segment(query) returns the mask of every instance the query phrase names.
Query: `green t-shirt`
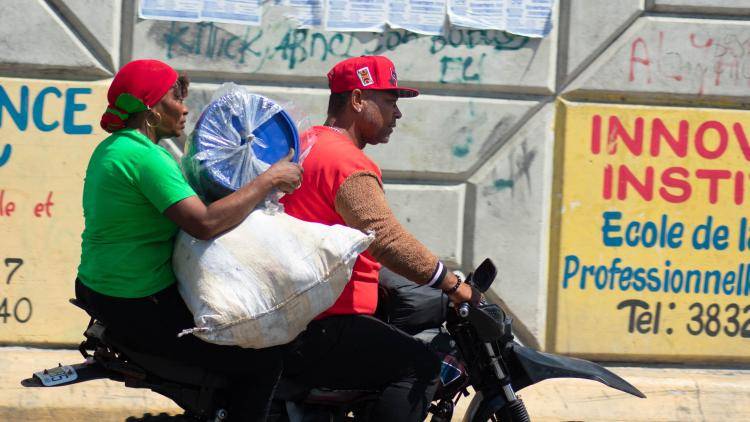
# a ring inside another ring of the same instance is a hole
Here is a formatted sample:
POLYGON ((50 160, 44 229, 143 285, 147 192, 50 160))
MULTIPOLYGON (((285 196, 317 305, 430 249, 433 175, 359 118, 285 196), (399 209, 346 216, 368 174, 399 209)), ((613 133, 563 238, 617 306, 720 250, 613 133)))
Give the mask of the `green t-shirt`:
POLYGON ((87 168, 83 192, 83 205, 85 228, 82 237, 82 251, 78 277, 86 286, 99 293, 115 297, 136 298, 148 296, 170 286, 176 280, 171 265, 174 238, 179 227, 163 215, 163 211, 175 203, 196 194, 184 178, 176 162, 164 148, 155 144, 144 135, 132 128, 115 132, 96 147, 87 168))

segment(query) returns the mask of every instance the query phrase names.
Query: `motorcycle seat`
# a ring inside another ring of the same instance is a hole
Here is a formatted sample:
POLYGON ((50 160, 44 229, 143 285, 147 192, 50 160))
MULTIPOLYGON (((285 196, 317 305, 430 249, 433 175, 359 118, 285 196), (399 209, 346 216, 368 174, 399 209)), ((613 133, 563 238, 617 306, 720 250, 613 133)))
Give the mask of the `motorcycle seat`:
MULTIPOLYGON (((70 303, 82 309, 94 319, 100 328, 93 335, 105 345, 112 348, 127 357, 129 361, 142 369, 151 376, 155 376, 164 380, 201 388, 215 389, 228 387, 228 381, 224 375, 210 371, 201 367, 171 360, 166 358, 134 350, 123 342, 118 339, 116 335, 108 335, 106 326, 85 303, 77 299, 69 299, 70 303)), ((92 332, 87 329, 87 333, 92 332)))
POLYGON ((135 351, 117 342, 110 341, 114 347, 125 355, 134 363, 142 368, 149 373, 165 380, 202 388, 216 389, 227 388, 229 384, 227 379, 224 375, 205 369, 201 367, 174 361, 154 355, 135 351))

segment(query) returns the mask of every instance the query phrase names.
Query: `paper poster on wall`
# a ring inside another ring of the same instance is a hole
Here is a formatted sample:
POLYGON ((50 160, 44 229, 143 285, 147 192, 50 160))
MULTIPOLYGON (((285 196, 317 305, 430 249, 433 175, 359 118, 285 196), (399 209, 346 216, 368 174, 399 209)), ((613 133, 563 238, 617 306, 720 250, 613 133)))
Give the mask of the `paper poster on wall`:
POLYGON ((203 0, 140 0, 139 7, 139 18, 144 19, 179 21, 197 22, 201 20, 201 12, 203 8, 203 0))
POLYGON ((260 4, 260 0, 204 0, 200 18, 207 21, 241 24, 259 26, 261 22, 262 9, 260 4))
POLYGON ((558 180, 564 180, 556 193, 561 199, 553 229, 559 226, 559 257, 552 267, 551 292, 555 292, 553 329, 550 337, 553 351, 607 359, 646 360, 750 361, 750 171, 750 112, 732 110, 563 103, 559 106, 564 118, 564 152, 558 159, 558 180))
POLYGON ((241 24, 257 26, 261 24, 262 10, 260 0, 140 0, 138 11, 139 18, 146 19, 195 22, 206 21, 241 24))
POLYGON ((506 31, 516 34, 532 37, 543 37, 549 34, 552 28, 551 18, 554 0, 448 0, 447 11, 449 20, 452 25, 469 28, 506 31))
POLYGON ((325 27, 327 31, 375 32, 380 32, 384 30, 388 15, 387 0, 326 0, 325 27))
POLYGON ((443 33, 446 17, 446 0, 389 0, 388 23, 391 28, 401 28, 415 33, 427 35, 439 35, 443 33))
POLYGON ((321 27, 323 22, 323 0, 283 0, 277 4, 292 10, 289 12, 285 13, 285 16, 293 19, 298 22, 298 28, 304 29, 309 28, 321 27))
POLYGON ((554 0, 507 0, 506 15, 506 25, 505 30, 511 33, 531 37, 545 37, 551 30, 551 18, 553 3, 554 0))
POLYGON ((505 28, 506 18, 505 19, 506 7, 506 0, 448 0, 448 17, 452 25, 470 28, 493 30, 501 30, 505 28))
POLYGON ((0 123, 0 196, 0 297, 0 344, 73 344, 79 342, 87 320, 84 312, 68 303, 68 299, 74 296, 74 282, 80 258, 81 234, 84 225, 81 205, 83 181, 88 161, 96 145, 108 135, 99 126, 100 115, 107 106, 106 95, 108 82, 70 82, 0 78, 0 109, 3 113, 0 123))
POLYGON ((142 19, 197 22, 202 21, 241 24, 257 26, 261 24, 264 5, 286 8, 285 16, 298 22, 297 28, 323 28, 328 31, 347 32, 383 32, 387 26, 425 35, 442 35, 446 24, 472 29, 499 30, 530 37, 545 37, 552 29, 551 18, 555 0, 277 0, 263 4, 261 0, 140 0, 138 16, 142 19))

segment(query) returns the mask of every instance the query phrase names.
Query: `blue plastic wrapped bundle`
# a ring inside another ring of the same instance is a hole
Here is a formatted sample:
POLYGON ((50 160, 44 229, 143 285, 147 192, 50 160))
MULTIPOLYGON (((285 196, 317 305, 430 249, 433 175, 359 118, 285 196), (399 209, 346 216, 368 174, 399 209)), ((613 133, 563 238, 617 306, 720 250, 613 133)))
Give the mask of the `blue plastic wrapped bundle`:
POLYGON ((230 83, 222 86, 213 97, 212 102, 205 108, 188 140, 182 162, 183 171, 187 179, 198 195, 206 201, 212 202, 235 191, 269 168, 274 163, 288 154, 290 148, 294 148, 293 162, 298 162, 299 154, 299 138, 296 123, 282 107, 266 97, 251 92, 246 88, 230 83))

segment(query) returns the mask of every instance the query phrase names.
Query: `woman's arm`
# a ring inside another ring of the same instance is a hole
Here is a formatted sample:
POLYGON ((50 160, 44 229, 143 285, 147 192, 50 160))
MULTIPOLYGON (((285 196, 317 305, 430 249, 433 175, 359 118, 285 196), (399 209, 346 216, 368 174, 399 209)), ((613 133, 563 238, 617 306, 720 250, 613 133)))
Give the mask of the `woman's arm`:
POLYGON ((292 150, 288 156, 275 164, 255 179, 235 192, 207 206, 196 196, 186 198, 170 206, 164 211, 164 215, 174 222, 182 229, 193 237, 203 240, 209 240, 233 228, 242 222, 247 216, 267 195, 274 187, 286 193, 290 193, 300 185, 302 169, 299 165, 290 162, 293 152, 292 150))

